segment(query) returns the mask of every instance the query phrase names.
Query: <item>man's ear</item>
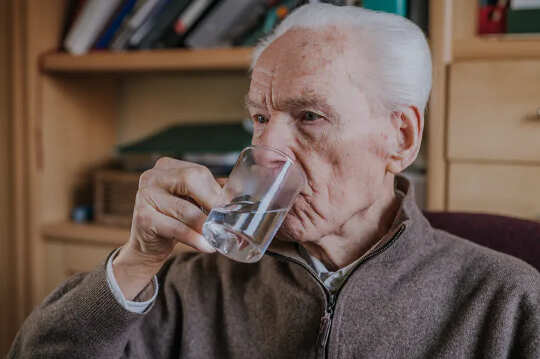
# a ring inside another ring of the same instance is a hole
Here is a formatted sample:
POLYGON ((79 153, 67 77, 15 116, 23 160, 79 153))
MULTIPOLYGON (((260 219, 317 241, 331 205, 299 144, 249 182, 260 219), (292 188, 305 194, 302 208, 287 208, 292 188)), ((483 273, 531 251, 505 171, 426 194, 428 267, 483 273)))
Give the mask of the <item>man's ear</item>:
POLYGON ((421 114, 416 106, 410 106, 400 111, 396 111, 392 112, 392 124, 395 129, 396 138, 394 151, 390 156, 387 170, 396 175, 406 169, 409 165, 413 163, 416 158, 420 148, 424 124, 424 116, 421 114))

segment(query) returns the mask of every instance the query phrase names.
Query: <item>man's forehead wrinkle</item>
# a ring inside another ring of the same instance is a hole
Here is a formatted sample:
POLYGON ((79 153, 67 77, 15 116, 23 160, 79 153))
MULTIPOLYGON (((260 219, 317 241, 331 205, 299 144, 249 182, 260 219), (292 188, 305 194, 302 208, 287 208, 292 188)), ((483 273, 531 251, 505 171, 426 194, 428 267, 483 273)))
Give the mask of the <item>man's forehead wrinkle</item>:
POLYGON ((346 50, 348 42, 348 35, 335 26, 321 29, 293 28, 275 40, 261 55, 258 64, 263 72, 271 76, 287 76, 314 74, 326 67, 331 66, 338 57, 346 50))
POLYGON ((347 48, 347 34, 345 34, 337 28, 327 28, 323 31, 310 29, 292 29, 273 42, 260 56, 252 74, 253 84, 252 99, 269 109, 288 109, 304 107, 312 107, 327 113, 336 112, 326 100, 329 94, 325 93, 339 78, 346 76, 343 72, 347 66, 343 66, 344 56, 339 54, 347 48))
POLYGON ((263 96, 253 96, 252 98, 250 94, 249 94, 245 96, 245 106, 247 109, 252 108, 266 108, 264 98, 263 96))

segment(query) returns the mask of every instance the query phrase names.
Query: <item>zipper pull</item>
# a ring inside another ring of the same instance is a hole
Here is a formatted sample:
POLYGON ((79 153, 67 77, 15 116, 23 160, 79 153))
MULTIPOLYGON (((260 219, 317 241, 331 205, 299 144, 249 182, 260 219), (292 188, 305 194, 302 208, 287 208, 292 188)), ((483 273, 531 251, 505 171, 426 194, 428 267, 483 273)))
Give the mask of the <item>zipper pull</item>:
POLYGON ((331 326, 331 315, 332 315, 330 311, 327 311, 321 319, 321 322, 319 332, 319 341, 320 347, 324 347, 325 346, 328 339, 329 334, 331 326))
POLYGON ((335 294, 330 294, 328 302, 328 307, 324 315, 321 319, 321 322, 319 332, 319 342, 321 347, 325 346, 328 340, 329 335, 332 323, 332 318, 335 305, 335 294))

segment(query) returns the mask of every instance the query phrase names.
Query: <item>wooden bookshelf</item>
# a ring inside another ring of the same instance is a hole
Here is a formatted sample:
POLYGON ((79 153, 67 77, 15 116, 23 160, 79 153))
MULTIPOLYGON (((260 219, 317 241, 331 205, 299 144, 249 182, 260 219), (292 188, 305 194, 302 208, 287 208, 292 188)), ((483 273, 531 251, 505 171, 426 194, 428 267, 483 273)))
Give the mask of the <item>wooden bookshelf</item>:
POLYGON ((99 72, 114 73, 174 71, 217 70, 248 70, 251 60, 252 48, 244 47, 231 48, 199 49, 177 49, 142 51, 126 51, 122 52, 102 51, 97 51, 82 55, 73 55, 66 53, 56 52, 44 54, 41 59, 41 70, 47 73, 80 73, 99 72))

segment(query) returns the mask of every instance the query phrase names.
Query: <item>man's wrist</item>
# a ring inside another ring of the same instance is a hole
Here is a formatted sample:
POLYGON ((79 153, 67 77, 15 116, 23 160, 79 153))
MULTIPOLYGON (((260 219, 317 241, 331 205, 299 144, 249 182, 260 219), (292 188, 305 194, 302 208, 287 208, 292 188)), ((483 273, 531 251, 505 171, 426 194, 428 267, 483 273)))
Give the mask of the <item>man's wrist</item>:
POLYGON ((121 265, 126 268, 130 268, 131 273, 136 276, 147 276, 150 272, 152 277, 158 272, 169 256, 164 256, 158 257, 154 255, 145 254, 130 242, 120 248, 118 255, 113 260, 113 266, 121 265))
POLYGON ((112 262, 112 268, 119 287, 127 300, 132 300, 144 289, 150 284, 153 278, 161 268, 165 261, 158 261, 133 251, 128 245, 122 247, 117 255, 112 262))

